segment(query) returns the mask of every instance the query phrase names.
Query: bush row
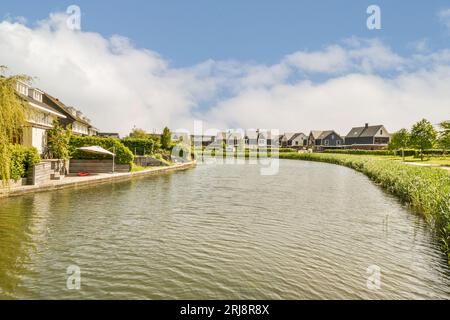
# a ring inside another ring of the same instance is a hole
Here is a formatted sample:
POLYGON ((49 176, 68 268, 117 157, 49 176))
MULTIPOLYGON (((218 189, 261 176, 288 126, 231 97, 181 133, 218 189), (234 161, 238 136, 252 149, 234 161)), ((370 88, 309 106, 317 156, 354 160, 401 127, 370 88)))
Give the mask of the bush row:
POLYGON ((133 154, 119 139, 113 138, 109 138, 89 136, 83 137, 73 135, 70 139, 69 146, 70 144, 70 154, 71 158, 76 159, 96 159, 100 160, 111 159, 111 156, 107 155, 94 154, 81 151, 76 148, 90 146, 99 146, 103 148, 112 152, 114 149, 116 155, 115 162, 118 164, 132 164, 134 158, 133 154))
MULTIPOLYGON (((330 149, 323 152, 326 153, 345 154, 368 155, 384 155, 388 156, 401 155, 403 151, 399 150, 374 150, 352 149, 330 149)), ((426 155, 443 155, 445 152, 445 150, 439 149, 434 149, 430 150, 425 150, 423 153, 426 155)), ((408 157, 411 156, 418 157, 420 153, 420 150, 410 149, 404 149, 404 155, 408 157)))
POLYGON ((372 150, 352 149, 330 149, 328 150, 324 150, 324 153, 347 154, 360 155, 395 155, 395 152, 391 150, 372 150))
POLYGON ((36 148, 32 147, 27 147, 20 145, 11 145, 10 148, 11 153, 10 172, 10 178, 16 181, 27 176, 29 170, 33 165, 37 164, 41 161, 40 157, 36 148))
POLYGON ((157 144, 155 140, 149 139, 126 138, 121 140, 121 142, 131 151, 136 155, 152 155, 159 146, 157 144))
POLYGON ((390 192, 409 204, 423 214, 426 220, 434 229, 440 237, 443 248, 446 253, 450 264, 450 175, 444 170, 435 168, 419 167, 405 164, 396 161, 361 157, 353 157, 349 155, 335 154, 321 154, 307 153, 303 154, 294 153, 290 154, 280 154, 280 158, 289 159, 305 160, 326 162, 346 166, 355 169, 365 174, 378 184, 390 192))

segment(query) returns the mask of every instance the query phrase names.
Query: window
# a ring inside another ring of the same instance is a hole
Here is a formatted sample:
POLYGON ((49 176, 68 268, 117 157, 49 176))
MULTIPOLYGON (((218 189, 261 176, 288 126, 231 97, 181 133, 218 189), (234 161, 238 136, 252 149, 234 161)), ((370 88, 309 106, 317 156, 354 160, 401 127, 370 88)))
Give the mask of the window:
POLYGON ((17 82, 17 84, 16 88, 18 92, 24 95, 28 96, 28 86, 23 83, 19 82, 17 82))
POLYGON ((324 143, 324 145, 328 146, 329 144, 329 140, 325 140, 324 143))
POLYGON ((39 92, 35 90, 33 90, 33 98, 37 101, 42 102, 42 94, 39 92))
POLYGON ((383 130, 380 130, 380 134, 383 135, 383 130))
POLYGON ((341 145, 341 141, 339 140, 337 140, 336 143, 337 145, 341 145))

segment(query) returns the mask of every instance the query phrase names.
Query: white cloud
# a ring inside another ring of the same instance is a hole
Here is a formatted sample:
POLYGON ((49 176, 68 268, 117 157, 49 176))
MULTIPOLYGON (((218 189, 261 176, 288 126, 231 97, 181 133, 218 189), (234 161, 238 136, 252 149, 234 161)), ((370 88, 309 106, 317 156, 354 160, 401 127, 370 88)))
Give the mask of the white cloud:
POLYGON ((442 10, 438 12, 438 16, 442 24, 443 23, 450 31, 450 8, 448 9, 442 9, 442 10))
POLYGON ((340 46, 335 45, 327 47, 324 51, 308 52, 297 52, 286 57, 286 63, 290 64, 305 72, 336 73, 346 71, 350 67, 350 63, 348 53, 340 46))
POLYGON ((407 126, 424 117, 437 122, 447 117, 450 104, 450 66, 450 50, 417 54, 411 57, 401 57, 379 40, 351 38, 318 51, 299 51, 288 55, 273 65, 211 60, 186 68, 172 68, 169 62, 155 52, 134 47, 129 39, 119 36, 107 38, 95 33, 68 30, 65 23, 66 15, 54 13, 49 19, 41 22, 34 28, 9 20, 0 23, 0 64, 8 65, 13 73, 24 73, 38 77, 36 85, 85 112, 101 130, 128 133, 134 125, 149 130, 160 129, 166 125, 176 128, 192 128, 193 120, 200 119, 217 128, 273 128, 292 131, 308 131, 312 129, 335 129, 344 134, 353 126, 365 123, 382 123, 392 130, 407 126))

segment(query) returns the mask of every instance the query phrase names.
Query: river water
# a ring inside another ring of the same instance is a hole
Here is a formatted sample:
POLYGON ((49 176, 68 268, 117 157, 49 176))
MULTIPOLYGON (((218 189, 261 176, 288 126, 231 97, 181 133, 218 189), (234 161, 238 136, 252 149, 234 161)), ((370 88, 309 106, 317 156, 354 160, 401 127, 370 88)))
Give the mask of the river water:
POLYGON ((105 185, 37 194, 0 200, 0 298, 87 299, 404 299, 450 298, 450 271, 438 242, 429 231, 422 218, 412 212, 361 174, 347 168, 328 164, 298 161, 281 160, 279 174, 263 177, 257 165, 200 165, 191 170, 105 185), (81 272, 79 290, 73 290, 73 269, 81 272))

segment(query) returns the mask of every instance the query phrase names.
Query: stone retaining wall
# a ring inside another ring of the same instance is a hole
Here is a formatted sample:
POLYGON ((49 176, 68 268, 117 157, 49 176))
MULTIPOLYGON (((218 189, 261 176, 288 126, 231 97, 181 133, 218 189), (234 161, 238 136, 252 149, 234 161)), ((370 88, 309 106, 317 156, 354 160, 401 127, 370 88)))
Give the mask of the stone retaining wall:
POLYGON ((38 185, 47 183, 52 180, 60 180, 65 177, 66 174, 68 174, 68 160, 44 160, 40 163, 35 165, 31 168, 29 172, 27 181, 29 185, 38 185))

